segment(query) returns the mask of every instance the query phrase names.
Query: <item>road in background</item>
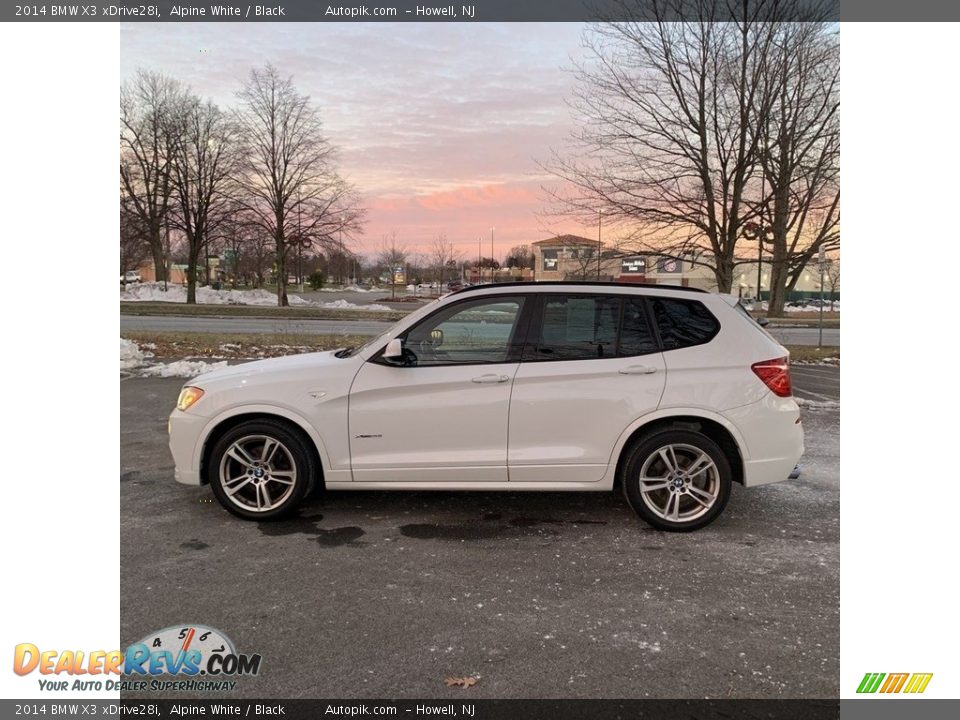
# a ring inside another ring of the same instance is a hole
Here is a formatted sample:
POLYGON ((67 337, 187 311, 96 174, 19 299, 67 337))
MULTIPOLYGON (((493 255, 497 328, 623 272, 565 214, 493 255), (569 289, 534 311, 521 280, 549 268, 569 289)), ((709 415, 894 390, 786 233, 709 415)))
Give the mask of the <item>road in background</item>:
MULTIPOLYGON (((304 334, 323 335, 336 334, 377 335, 389 328, 393 323, 363 320, 363 311, 358 311, 356 320, 341 321, 300 318, 271 318, 241 317, 120 315, 120 331, 200 332, 224 334, 304 334)), ((818 328, 768 328, 768 332, 783 344, 816 346, 818 341, 818 328)), ((840 328, 825 328, 823 332, 824 344, 828 346, 840 346, 840 328)))

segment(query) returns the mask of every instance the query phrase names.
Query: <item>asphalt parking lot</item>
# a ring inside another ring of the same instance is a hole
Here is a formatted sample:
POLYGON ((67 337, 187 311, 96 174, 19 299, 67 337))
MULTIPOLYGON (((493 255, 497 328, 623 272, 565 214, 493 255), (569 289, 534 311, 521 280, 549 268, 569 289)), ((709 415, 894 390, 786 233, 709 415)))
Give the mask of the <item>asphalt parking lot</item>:
POLYGON ((839 671, 839 411, 805 410, 806 452, 799 480, 751 490, 736 486, 724 515, 709 528, 686 535, 658 533, 639 521, 617 493, 330 493, 311 502, 296 519, 275 523, 242 522, 220 509, 208 489, 177 486, 166 442, 166 420, 183 380, 133 377, 121 381, 121 641, 125 646, 162 627, 197 622, 223 630, 241 651, 263 655, 261 675, 240 680, 231 697, 468 698, 836 697, 839 671), (445 686, 446 676, 476 676, 478 683, 469 689, 445 686))

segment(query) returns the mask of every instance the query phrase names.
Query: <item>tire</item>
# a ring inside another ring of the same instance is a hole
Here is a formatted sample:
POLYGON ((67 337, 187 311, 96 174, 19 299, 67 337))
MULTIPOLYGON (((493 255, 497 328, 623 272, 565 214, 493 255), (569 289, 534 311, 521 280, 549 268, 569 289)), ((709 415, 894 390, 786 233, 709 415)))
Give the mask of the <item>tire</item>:
POLYGON ((236 516, 246 519, 262 521, 279 519, 293 513, 312 491, 319 468, 314 453, 301 433, 284 422, 264 419, 246 421, 229 430, 214 444, 209 455, 207 473, 213 493, 224 508, 236 516))
POLYGON ((626 461, 622 467, 620 480, 626 499, 635 512, 650 525, 660 530, 676 532, 689 532, 706 526, 719 516, 728 502, 732 479, 732 472, 729 461, 723 451, 713 440, 699 432, 685 429, 665 429, 640 437, 629 447, 626 461), (692 475, 686 471, 693 469, 692 475))

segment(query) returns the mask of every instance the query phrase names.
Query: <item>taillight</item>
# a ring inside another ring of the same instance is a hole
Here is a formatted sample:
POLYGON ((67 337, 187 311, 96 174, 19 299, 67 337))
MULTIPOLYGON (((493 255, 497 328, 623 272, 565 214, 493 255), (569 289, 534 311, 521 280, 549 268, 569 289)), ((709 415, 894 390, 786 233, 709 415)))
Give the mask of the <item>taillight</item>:
POLYGON ((788 397, 792 395, 792 388, 788 356, 780 358, 758 362, 751 366, 752 370, 775 395, 782 397, 788 397))

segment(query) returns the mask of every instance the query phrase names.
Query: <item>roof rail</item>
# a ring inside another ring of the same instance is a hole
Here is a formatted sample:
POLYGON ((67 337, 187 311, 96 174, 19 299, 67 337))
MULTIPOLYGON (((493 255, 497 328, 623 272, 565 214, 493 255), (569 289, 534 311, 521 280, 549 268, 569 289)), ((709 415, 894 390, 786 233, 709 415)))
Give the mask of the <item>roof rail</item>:
POLYGON ((623 287, 635 289, 660 289, 672 291, 682 291, 698 293, 706 293, 707 291, 700 288, 663 284, 618 282, 589 281, 519 281, 515 282, 489 283, 471 286, 455 291, 450 294, 461 294, 484 289, 497 288, 557 286, 570 286, 602 288, 607 287, 623 287))

